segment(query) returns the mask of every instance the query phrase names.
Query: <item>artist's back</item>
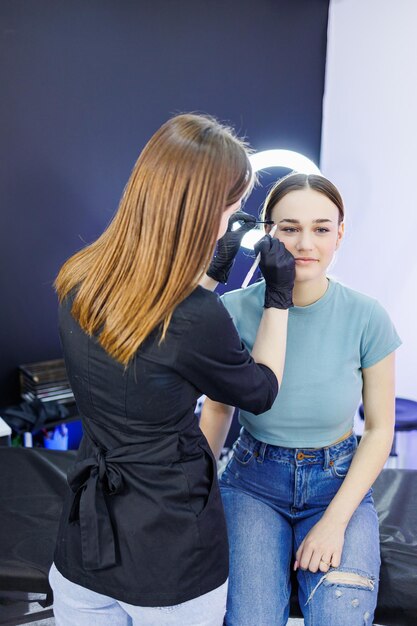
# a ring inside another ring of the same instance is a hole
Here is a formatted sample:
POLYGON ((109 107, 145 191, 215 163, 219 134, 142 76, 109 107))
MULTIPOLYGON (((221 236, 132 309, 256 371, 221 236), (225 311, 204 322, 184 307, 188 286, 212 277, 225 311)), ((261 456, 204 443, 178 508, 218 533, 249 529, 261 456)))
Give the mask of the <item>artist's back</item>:
POLYGON ((203 393, 218 401, 229 402, 257 413, 262 411, 276 391, 276 381, 268 368, 255 364, 244 348, 233 324, 217 295, 199 287, 175 309, 165 340, 161 342, 159 328, 150 334, 126 368, 110 356, 101 346, 97 338, 88 336, 71 315, 72 299, 68 297, 61 305, 59 315, 60 334, 69 378, 81 417, 92 421, 104 431, 116 430, 115 443, 119 443, 125 430, 133 435, 160 433, 186 428, 194 418, 194 406, 197 399, 203 393))
POLYGON ((71 315, 71 297, 62 303, 59 314, 61 339, 69 378, 82 420, 84 433, 76 463, 67 476, 70 488, 66 496, 54 560, 59 572, 73 582, 128 603, 147 606, 161 606, 178 604, 212 590, 224 583, 228 575, 227 536, 217 481, 215 461, 194 414, 195 401, 203 393, 216 400, 259 413, 271 407, 277 392, 277 379, 269 368, 255 363, 241 342, 230 316, 215 294, 199 287, 175 309, 165 340, 160 342, 159 329, 151 334, 126 368, 105 352, 97 338, 88 336, 71 315))

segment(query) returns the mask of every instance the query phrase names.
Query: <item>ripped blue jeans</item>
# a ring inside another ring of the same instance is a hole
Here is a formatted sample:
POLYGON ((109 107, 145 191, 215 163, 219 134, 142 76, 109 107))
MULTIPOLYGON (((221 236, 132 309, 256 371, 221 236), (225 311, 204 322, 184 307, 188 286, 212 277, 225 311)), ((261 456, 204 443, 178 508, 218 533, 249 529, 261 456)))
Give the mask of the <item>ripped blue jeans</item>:
MULTIPOLYGON (((308 532, 320 519, 343 482, 357 447, 357 441, 354 435, 328 448, 314 449, 285 448, 262 443, 243 429, 234 447, 234 454, 222 475, 220 482, 228 529, 230 549, 229 588, 225 626, 284 626, 288 622, 290 594, 290 567, 297 549, 308 532)), ((331 568, 328 572, 351 573, 363 577, 361 584, 331 581, 323 573, 298 570, 299 600, 306 626, 371 626, 377 599, 380 558, 378 520, 370 490, 357 508, 347 527, 340 568, 331 568)))

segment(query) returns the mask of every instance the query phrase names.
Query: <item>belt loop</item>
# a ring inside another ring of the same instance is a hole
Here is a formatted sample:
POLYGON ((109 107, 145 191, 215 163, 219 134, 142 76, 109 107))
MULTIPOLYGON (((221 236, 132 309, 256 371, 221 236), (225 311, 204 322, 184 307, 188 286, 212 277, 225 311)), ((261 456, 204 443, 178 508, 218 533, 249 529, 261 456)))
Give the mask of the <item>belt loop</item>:
POLYGON ((259 448, 257 460, 259 463, 263 463, 267 446, 268 444, 262 441, 259 447, 259 448))
POLYGON ((324 450, 324 464, 323 469, 326 470, 330 467, 330 451, 329 447, 325 447, 324 450))

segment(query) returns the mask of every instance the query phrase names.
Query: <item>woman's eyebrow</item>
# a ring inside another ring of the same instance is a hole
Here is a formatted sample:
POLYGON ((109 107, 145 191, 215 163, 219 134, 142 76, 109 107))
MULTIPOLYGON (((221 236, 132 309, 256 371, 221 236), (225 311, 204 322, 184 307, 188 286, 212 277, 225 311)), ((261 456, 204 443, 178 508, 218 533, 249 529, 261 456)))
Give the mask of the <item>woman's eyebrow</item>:
MULTIPOLYGON (((294 224, 300 224, 300 221, 296 219, 289 218, 285 218, 279 221, 281 222, 278 223, 287 222, 294 224)), ((330 222, 330 224, 333 220, 325 218, 321 218, 313 220, 313 223, 323 223, 330 222)))

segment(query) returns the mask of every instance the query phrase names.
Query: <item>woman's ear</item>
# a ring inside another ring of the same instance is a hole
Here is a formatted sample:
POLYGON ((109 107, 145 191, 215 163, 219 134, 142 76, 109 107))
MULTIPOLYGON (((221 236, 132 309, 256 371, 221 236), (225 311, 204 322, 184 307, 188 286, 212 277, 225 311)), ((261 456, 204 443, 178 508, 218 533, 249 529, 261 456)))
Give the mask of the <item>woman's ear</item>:
POLYGON ((337 250, 339 247, 344 235, 345 227, 344 222, 343 222, 339 225, 338 230, 336 245, 335 249, 337 250))

